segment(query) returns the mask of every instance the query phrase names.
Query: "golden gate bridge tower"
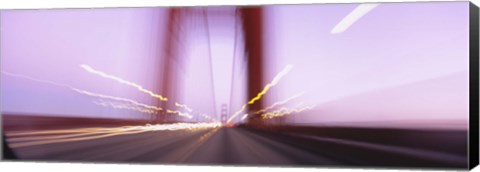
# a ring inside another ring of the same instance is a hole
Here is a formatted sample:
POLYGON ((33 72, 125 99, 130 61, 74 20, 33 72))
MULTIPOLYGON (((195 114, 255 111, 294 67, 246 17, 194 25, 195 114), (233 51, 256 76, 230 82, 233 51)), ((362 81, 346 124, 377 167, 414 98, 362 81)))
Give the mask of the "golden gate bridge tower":
POLYGON ((221 122, 224 123, 227 121, 227 115, 228 111, 227 108, 227 104, 222 104, 221 107, 221 122))

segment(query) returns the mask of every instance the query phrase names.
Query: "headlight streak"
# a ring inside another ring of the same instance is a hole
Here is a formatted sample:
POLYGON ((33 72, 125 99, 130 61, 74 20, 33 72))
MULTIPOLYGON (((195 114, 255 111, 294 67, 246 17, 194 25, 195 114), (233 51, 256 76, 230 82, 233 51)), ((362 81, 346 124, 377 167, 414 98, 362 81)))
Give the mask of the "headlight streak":
POLYGON ((293 113, 297 113, 312 109, 316 106, 314 105, 309 105, 307 106, 306 106, 294 108, 283 107, 277 110, 265 113, 261 115, 263 119, 270 119, 278 117, 280 117, 292 114, 293 113))
POLYGON ((187 113, 182 112, 177 110, 173 111, 175 110, 170 110, 168 108, 166 112, 172 114, 176 114, 180 116, 185 117, 190 119, 194 117, 193 116, 187 113))
POLYGON ((293 65, 289 64, 279 73, 275 76, 273 80, 265 86, 263 90, 260 92, 246 104, 243 105, 240 110, 239 110, 232 115, 227 121, 227 123, 229 123, 234 119, 241 113, 246 109, 247 105, 252 104, 261 99, 263 95, 267 93, 269 89, 277 84, 281 79, 283 77, 290 72, 293 67, 293 65))
MULTIPOLYGON (((37 141, 23 142, 18 142, 20 143, 15 142, 11 143, 10 146, 12 148, 18 148, 23 147, 40 145, 56 143, 62 143, 66 142, 79 141, 88 140, 97 139, 114 136, 120 135, 131 134, 136 134, 146 132, 144 131, 132 131, 130 132, 117 132, 104 134, 96 136, 82 137, 73 138, 57 139, 53 139, 47 140, 49 139, 43 139, 43 138, 37 141)), ((10 140, 8 139, 6 140, 10 142, 10 140)))
POLYGON ((64 87, 81 94, 93 97, 94 97, 113 100, 120 101, 128 102, 133 104, 139 106, 149 109, 160 110, 162 110, 162 108, 156 106, 148 105, 141 103, 131 99, 119 97, 90 92, 88 91, 76 88, 67 84, 59 83, 47 80, 39 79, 24 75, 11 73, 3 71, 1 71, 3 74, 11 76, 25 79, 37 82, 44 83, 60 87, 64 87))
POLYGON ((70 88, 74 91, 84 95, 101 98, 114 100, 128 102, 135 105, 143 107, 149 109, 158 110, 156 111, 164 110, 161 108, 156 106, 143 104, 131 99, 126 98, 118 97, 107 95, 95 93, 79 89, 71 87, 73 88, 70 88))
POLYGON ((186 130, 198 130, 210 128, 217 128, 222 126, 222 124, 218 122, 212 123, 184 123, 162 124, 152 125, 148 124, 143 126, 128 126, 104 128, 87 128, 73 129, 55 130, 33 131, 27 131, 7 132, 6 135, 10 138, 6 139, 9 141, 11 147, 15 148, 31 146, 48 144, 68 142, 77 141, 90 140, 114 136, 120 135, 135 134, 151 131, 163 131, 186 130))
POLYGON ((185 104, 181 104, 177 102, 175 102, 175 106, 180 107, 188 111, 188 112, 192 112, 193 110, 186 105, 185 104))
POLYGON ((339 22, 330 32, 332 34, 338 34, 343 32, 365 15, 371 11, 373 9, 379 5, 380 4, 372 3, 367 3, 363 4, 360 4, 352 11, 339 22))
POLYGON ((0 72, 6 75, 21 78, 37 82, 44 83, 61 87, 63 87, 74 88, 71 86, 66 84, 58 83, 52 81, 40 79, 35 78, 25 75, 17 74, 4 71, 2 71, 0 72))
POLYGON ((281 79, 283 77, 290 72, 290 71, 293 67, 293 65, 287 65, 282 71, 275 76, 271 83, 267 84, 262 91, 258 93, 256 97, 252 98, 248 103, 248 104, 252 104, 256 102, 257 100, 261 99, 263 95, 267 93, 270 88, 278 84, 278 83, 281 79))
POLYGON ((270 106, 260 110, 256 111, 255 114, 259 114, 267 111, 274 108, 279 105, 282 105, 289 102, 289 101, 299 97, 305 94, 305 92, 301 92, 303 93, 299 93, 284 100, 276 102, 270 106))
MULTIPOLYGON (((83 90, 81 90, 74 88, 71 89, 82 94, 91 96, 96 97, 121 101, 125 101, 133 104, 139 106, 149 109, 151 109, 155 111, 159 111, 163 110, 163 109, 157 106, 148 105, 140 103, 130 99, 116 97, 114 96, 104 95, 90 92, 83 90)), ((167 109, 166 112, 172 114, 176 114, 179 116, 189 118, 189 119, 193 117, 187 113, 184 113, 179 111, 175 111, 167 109)))
POLYGON ((218 122, 218 119, 214 118, 209 115, 204 113, 202 113, 198 114, 202 117, 214 122, 218 122))
POLYGON ((247 113, 248 114, 244 114, 241 118, 242 122, 244 120, 246 120, 246 118, 247 118, 249 114, 247 113))
MULTIPOLYGON (((277 106, 282 105, 289 102, 289 101, 299 97, 303 95, 304 94, 306 93, 304 92, 300 92, 302 93, 299 93, 284 100, 276 102, 271 105, 270 106, 260 110, 257 111, 253 114, 260 114, 266 112, 271 109, 275 108, 277 106)), ((241 118, 242 122, 243 121, 247 118, 249 114, 247 113, 248 114, 244 114, 241 118)))
MULTIPOLYGON (((66 84, 58 83, 46 80, 38 79, 23 75, 15 74, 3 71, 1 72, 7 75, 28 79, 33 81, 40 82, 62 87, 66 87, 78 93, 93 97, 103 98, 93 102, 95 104, 101 106, 122 109, 132 110, 144 113, 155 114, 163 110, 161 107, 144 104, 131 99, 101 94, 79 89, 66 84), (115 102, 102 100, 102 99, 106 99, 124 102, 126 103, 115 102)), ((304 92, 302 92, 286 99, 275 103, 263 109, 253 112, 256 114, 262 114, 262 118, 267 119, 287 115, 295 112, 299 112, 310 109, 314 106, 309 106, 297 109, 289 109, 284 107, 279 110, 271 112, 266 112, 278 106, 282 105, 304 94, 304 92)), ((287 74, 291 71, 294 65, 287 65, 282 71, 275 76, 273 80, 264 87, 265 88, 249 101, 238 111, 227 120, 227 123, 229 123, 242 112, 245 110, 248 105, 253 104, 260 99, 287 74)), ((135 83, 128 81, 112 75, 107 74, 101 71, 96 70, 87 65, 79 65, 88 72, 98 75, 102 77, 114 80, 120 83, 128 85, 136 88, 140 91, 148 94, 153 97, 158 98, 163 101, 167 101, 167 98, 152 92, 135 83)), ((173 114, 190 119, 194 117, 188 113, 175 110, 166 109, 166 113, 173 114)), ((174 106, 182 108, 189 112, 193 112, 193 110, 186 105, 175 102, 174 106)), ((219 121, 204 113, 199 115, 211 121, 219 121)), ((247 113, 242 116, 241 120, 245 120, 249 114, 247 113)))
MULTIPOLYGON (((168 98, 153 92, 153 91, 146 89, 142 86, 138 84, 121 78, 110 74, 108 74, 102 71, 97 70, 90 66, 85 64, 82 64, 79 66, 88 72, 104 78, 114 80, 122 84, 124 84, 135 88, 139 91, 147 94, 152 97, 160 99, 162 101, 168 101, 168 98)), ((194 111, 186 105, 181 103, 175 102, 174 106, 182 108, 190 113, 194 111)), ((177 114, 184 117, 191 118, 189 114, 187 113, 170 110, 171 111, 166 113, 172 113, 177 114)))
POLYGON ((106 101, 102 99, 98 99, 100 100, 93 101, 94 104, 106 107, 110 107, 118 109, 125 109, 132 110, 144 113, 153 114, 158 114, 158 110, 154 110, 140 107, 133 104, 125 103, 114 102, 110 101, 106 101))
MULTIPOLYGON (((29 76, 18 74, 16 74, 4 71, 0 71, 6 75, 25 79, 37 82, 44 83, 60 87, 64 87, 69 89, 80 94, 99 98, 112 100, 126 102, 139 107, 144 108, 144 110, 140 110, 139 112, 144 112, 148 113, 150 110, 152 113, 156 111, 160 111, 164 110, 160 107, 151 105, 144 104, 134 100, 126 98, 108 95, 97 93, 92 92, 76 88, 72 86, 67 84, 59 83, 47 80, 34 78, 29 76)), ((176 114, 182 117, 192 118, 190 114, 179 112, 181 111, 171 111, 170 114, 176 114)), ((111 107, 116 108, 122 108, 118 106, 122 106, 125 108, 123 109, 127 109, 134 110, 131 108, 127 108, 127 104, 121 105, 120 104, 114 105, 110 104, 111 107), (118 107, 113 107, 113 106, 117 106, 118 107)), ((94 104, 102 106, 110 106, 105 103, 94 102, 94 104)))
POLYGON ((105 78, 114 80, 122 84, 124 84, 135 88, 139 91, 146 93, 153 97, 157 98, 163 101, 167 101, 168 100, 167 98, 148 90, 137 84, 123 79, 112 75, 107 74, 101 71, 99 71, 95 69, 88 65, 83 64, 79 66, 88 72, 102 77, 105 78))

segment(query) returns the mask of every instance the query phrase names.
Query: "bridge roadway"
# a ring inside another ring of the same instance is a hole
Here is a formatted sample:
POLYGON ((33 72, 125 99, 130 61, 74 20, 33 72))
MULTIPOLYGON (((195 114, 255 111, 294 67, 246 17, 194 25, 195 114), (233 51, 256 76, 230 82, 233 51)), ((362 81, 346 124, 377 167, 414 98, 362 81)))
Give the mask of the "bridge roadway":
MULTIPOLYGON (((429 167, 437 168, 441 167, 452 168, 466 168, 467 159, 466 155, 456 153, 439 151, 422 148, 410 147, 339 138, 324 137, 308 134, 281 132, 274 132, 243 127, 223 127, 219 128, 197 130, 151 131, 135 134, 116 135, 104 138, 16 147, 12 148, 17 158, 24 160, 45 161, 54 161, 58 162, 67 161, 118 163, 167 164, 231 165, 244 166, 372 166, 397 167, 429 167)), ((6 137, 10 144, 13 138, 21 138, 22 136, 6 137)))

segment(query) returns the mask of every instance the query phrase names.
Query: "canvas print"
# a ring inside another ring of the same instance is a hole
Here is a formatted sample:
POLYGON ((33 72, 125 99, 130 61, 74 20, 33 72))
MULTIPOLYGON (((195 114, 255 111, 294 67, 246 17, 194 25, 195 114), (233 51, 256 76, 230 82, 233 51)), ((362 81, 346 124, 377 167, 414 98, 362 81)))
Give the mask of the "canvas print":
POLYGON ((468 167, 469 94, 469 2, 425 2, 418 3, 305 4, 291 5, 115 8, 19 10, 2 10, 0 16, 1 101, 4 159, 18 161, 85 162, 114 163, 262 166, 367 167, 442 168, 462 169, 468 167))

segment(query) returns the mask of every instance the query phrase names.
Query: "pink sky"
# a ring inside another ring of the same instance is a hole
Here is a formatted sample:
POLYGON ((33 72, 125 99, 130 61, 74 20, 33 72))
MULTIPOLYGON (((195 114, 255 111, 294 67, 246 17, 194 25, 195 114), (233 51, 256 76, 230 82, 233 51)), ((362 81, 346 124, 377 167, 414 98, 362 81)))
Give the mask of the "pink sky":
POLYGON ((302 5, 269 7, 268 12, 267 53, 269 70, 267 75, 270 79, 287 64, 293 64, 294 68, 269 95, 269 103, 274 102, 303 91, 307 91, 306 95, 296 100, 292 105, 301 101, 318 105, 315 110, 296 116, 294 120, 299 123, 357 122, 399 120, 453 120, 468 121, 468 39, 468 2, 442 2, 438 3, 387 3, 379 5, 361 18, 343 33, 331 34, 330 30, 344 17, 352 11, 359 4, 335 4, 306 6, 302 5))
MULTIPOLYGON (((382 3, 370 11, 342 33, 331 34, 331 30, 359 4, 331 4, 267 6, 265 12, 265 32, 266 67, 264 85, 287 65, 291 64, 295 67, 265 97, 267 105, 304 91, 306 94, 292 102, 289 107, 301 102, 317 105, 316 109, 291 118, 290 122, 298 123, 371 122, 412 120, 427 121, 431 120, 468 121, 468 2, 432 2, 428 3, 382 3)), ((155 104, 155 100, 129 87, 85 72, 79 65, 86 64, 103 71, 139 84, 150 90, 159 89, 160 63, 166 13, 165 8, 120 8, 116 9, 74 9, 1 11, 1 70, 70 85, 87 90, 112 95, 132 98, 147 104, 155 104)), ((234 54, 235 17, 223 17, 209 16, 209 39, 202 19, 188 18, 182 37, 187 41, 181 44, 181 60, 176 62, 180 72, 179 101, 209 114, 219 114, 221 104, 230 102, 233 97, 230 111, 235 111, 245 103, 245 64, 241 36, 236 41, 237 50, 234 54)), ((14 77, 2 75, 2 111, 7 112, 17 112, 116 118, 148 118, 145 114, 96 106, 91 97, 79 95, 67 89, 14 77)), ((212 7, 227 11, 233 9, 212 7)))

